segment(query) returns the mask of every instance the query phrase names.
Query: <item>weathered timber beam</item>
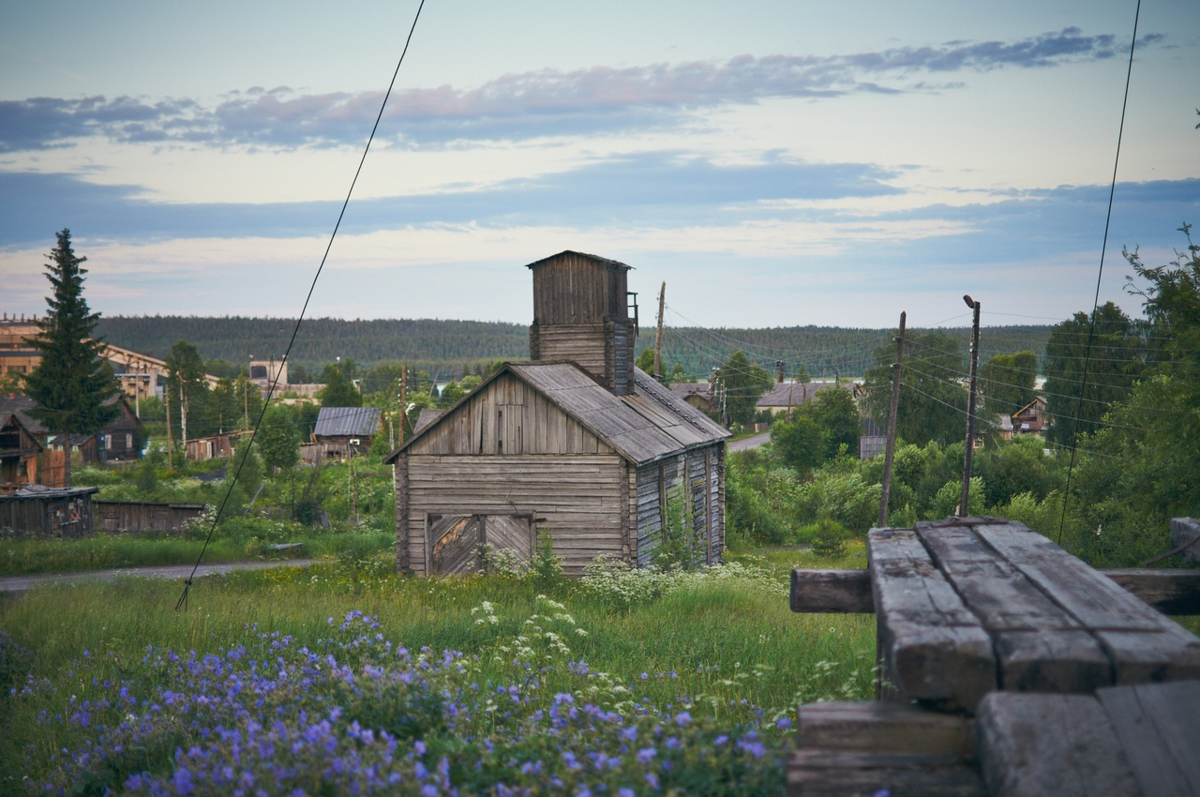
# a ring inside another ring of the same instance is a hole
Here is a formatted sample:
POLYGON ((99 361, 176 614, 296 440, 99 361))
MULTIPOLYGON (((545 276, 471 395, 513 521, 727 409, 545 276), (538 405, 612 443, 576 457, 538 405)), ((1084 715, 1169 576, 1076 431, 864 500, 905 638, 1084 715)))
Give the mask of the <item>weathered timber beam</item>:
POLYGON ((790 604, 792 611, 802 613, 874 613, 874 607, 870 575, 867 569, 849 570, 808 570, 794 569, 792 573, 791 581, 790 604))
MULTIPOLYGON (((865 569, 849 570, 811 570, 797 569, 792 571, 790 603, 792 611, 800 613, 874 613, 869 571, 865 569)), ((1150 606, 1167 615, 1200 615, 1200 569, 1115 569, 1098 571, 1150 606)))

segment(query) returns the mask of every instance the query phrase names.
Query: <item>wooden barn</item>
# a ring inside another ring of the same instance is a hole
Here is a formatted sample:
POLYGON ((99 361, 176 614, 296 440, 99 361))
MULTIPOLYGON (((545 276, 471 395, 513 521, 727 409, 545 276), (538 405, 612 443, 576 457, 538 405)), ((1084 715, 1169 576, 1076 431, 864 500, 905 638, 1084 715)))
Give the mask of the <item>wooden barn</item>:
POLYGON ((698 562, 718 562, 724 548, 724 466, 727 431, 634 366, 633 346, 637 331, 636 305, 631 318, 626 264, 568 250, 532 264, 535 318, 530 330, 531 363, 505 363, 468 396, 421 428, 386 460, 395 467, 398 570, 429 575, 474 572, 481 567, 484 545, 510 549, 520 558, 531 556, 539 531, 548 535, 567 572, 578 575, 601 554, 642 567, 652 563, 665 531, 698 562))

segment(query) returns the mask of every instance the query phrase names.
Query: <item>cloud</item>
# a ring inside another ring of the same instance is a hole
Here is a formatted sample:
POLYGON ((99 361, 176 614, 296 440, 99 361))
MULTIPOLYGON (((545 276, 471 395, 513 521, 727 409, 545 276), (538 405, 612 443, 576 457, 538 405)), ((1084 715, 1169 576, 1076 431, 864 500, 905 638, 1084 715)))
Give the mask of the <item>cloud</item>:
MULTIPOLYGON (((773 154, 763 163, 725 166, 671 152, 653 152, 593 162, 575 169, 540 178, 506 181, 487 189, 353 201, 341 229, 354 234, 426 224, 559 225, 594 227, 605 224, 682 226, 702 223, 723 224, 775 214, 759 203, 781 200, 821 200, 889 195, 899 191, 885 182, 896 174, 867 164, 812 164, 783 161, 773 154)), ((326 234, 336 217, 338 203, 329 201, 255 204, 239 203, 163 203, 145 199, 139 186, 100 186, 69 175, 0 172, 0 202, 9 210, 0 217, 0 246, 13 247, 51 239, 53 231, 67 225, 79 236, 129 241, 181 238, 289 237, 326 234)))
MULTIPOLYGON (((958 85, 954 82, 932 86, 919 76, 1006 68, 1045 69, 1076 62, 1108 59, 1123 45, 1112 35, 1087 36, 1076 27, 1010 42, 949 42, 938 46, 894 48, 875 52, 827 56, 739 56, 724 62, 703 61, 624 68, 596 67, 572 71, 548 70, 504 75, 477 88, 459 89, 448 85, 394 93, 386 117, 385 134, 413 143, 442 143, 455 140, 512 140, 616 130, 653 128, 675 124, 696 110, 775 97, 818 98, 865 92, 921 91, 958 85)), ((382 102, 382 92, 301 94, 282 87, 268 91, 256 88, 233 94, 212 108, 188 99, 168 99, 153 103, 129 97, 41 98, 0 102, 0 151, 25 151, 67 145, 80 138, 100 135, 119 142, 171 142, 282 147, 331 146, 362 142, 382 102)), ((1143 45, 1162 43, 1162 35, 1144 36, 1143 45)))

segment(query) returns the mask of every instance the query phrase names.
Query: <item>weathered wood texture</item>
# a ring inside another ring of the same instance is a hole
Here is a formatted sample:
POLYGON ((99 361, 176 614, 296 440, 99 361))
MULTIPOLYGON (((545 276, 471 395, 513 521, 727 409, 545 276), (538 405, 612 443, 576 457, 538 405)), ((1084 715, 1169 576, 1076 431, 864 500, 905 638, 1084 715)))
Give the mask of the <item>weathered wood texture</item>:
POLYGON ((566 571, 579 576, 597 555, 621 556, 623 538, 620 507, 622 476, 626 473, 624 462, 617 455, 564 456, 537 455, 509 456, 444 456, 408 454, 407 548, 412 572, 426 573, 426 531, 429 515, 532 515, 538 527, 550 530, 555 554, 563 558, 566 571))
POLYGON ((1117 569, 1098 571, 1142 601, 1166 615, 1200 615, 1200 569, 1117 569))
POLYGON ((1095 694, 1114 729, 1144 795, 1178 795, 1182 797, 1200 797, 1200 681, 1186 681, 1177 683, 1105 688, 1095 694))
POLYGON ((609 317, 625 317, 628 265, 586 254, 567 251, 529 265, 533 273, 533 308, 535 324, 601 324, 609 317))
MULTIPOLYGON (((791 609, 803 613, 874 613, 874 606, 870 585, 870 572, 866 569, 834 570, 818 570, 796 569, 792 575, 791 609)), ((1155 609, 1167 615, 1200 615, 1200 570, 1188 569, 1117 569, 1097 571, 1155 609)))
POLYGON ((1200 519, 1192 518, 1173 518, 1170 523, 1171 537, 1171 546, 1172 550, 1187 546, 1179 555, 1186 561, 1195 562, 1200 562, 1200 519))
POLYGON ((190 520, 198 519, 204 510, 204 504, 104 501, 93 501, 96 515, 96 525, 101 531, 137 533, 178 531, 190 520))
POLYGON ((396 508, 396 543, 397 571, 401 573, 408 573, 411 568, 409 541, 410 515, 409 502, 409 453, 402 453, 393 464, 396 508))
POLYGON ((1023 695, 996 692, 982 701, 976 722, 982 767, 991 794, 1001 797, 1039 797, 1043 795, 1126 795, 1133 797, 1200 797, 1200 681, 1102 688, 1093 695, 1023 695))
POLYGON ((929 711, 917 707, 891 703, 870 702, 864 703, 824 703, 801 706, 799 713, 798 748, 789 760, 788 787, 789 795, 869 795, 887 789, 891 795, 956 795, 982 797, 986 793, 975 760, 973 724, 968 718, 929 711))
POLYGON ((991 640, 975 615, 970 612, 943 574, 936 568, 914 531, 907 529, 873 529, 868 536, 868 555, 877 619, 879 650, 886 680, 898 689, 902 699, 929 701, 950 708, 973 709, 984 695, 997 687, 997 668, 991 640))
POLYGON ((593 433, 537 391, 512 374, 505 374, 480 388, 450 415, 435 424, 407 448, 410 455, 442 455, 497 456, 529 454, 611 454, 614 450, 593 433))
POLYGON ((793 569, 791 579, 790 606, 792 611, 806 613, 874 613, 874 604, 869 570, 811 570, 793 569))
POLYGON ((1118 737, 1095 698, 1082 695, 1036 695, 996 692, 986 697, 978 709, 977 724, 982 769, 989 794, 995 797, 1091 797, 1095 795, 1139 797, 1141 792, 1118 737))
POLYGON ((724 535, 723 517, 718 513, 722 506, 722 476, 718 469, 723 461, 721 453, 723 446, 719 445, 695 449, 671 458, 636 468, 635 503, 637 565, 643 567, 652 564, 662 542, 664 528, 670 528, 671 533, 689 535, 686 545, 693 551, 695 563, 712 563, 720 560, 724 535))
MULTIPOLYGON (((1002 559, 1094 638, 1111 664, 1111 683, 1124 684, 1200 678, 1200 640, 1041 535, 1017 523, 973 525, 973 532, 1002 559)), ((1051 627, 1030 616, 1031 629, 1056 636, 1056 646, 1077 650, 1075 634, 1058 632, 1062 627, 1051 627)), ((1030 689, 1050 688, 1054 691, 1090 691, 1095 685, 1084 678, 1075 689, 1067 690, 1062 684, 1035 679, 1022 687, 1030 689)), ((926 540, 945 533, 936 526, 922 527, 918 524, 918 533, 926 540)), ((964 588, 964 598, 970 606, 980 605, 980 599, 964 588)))

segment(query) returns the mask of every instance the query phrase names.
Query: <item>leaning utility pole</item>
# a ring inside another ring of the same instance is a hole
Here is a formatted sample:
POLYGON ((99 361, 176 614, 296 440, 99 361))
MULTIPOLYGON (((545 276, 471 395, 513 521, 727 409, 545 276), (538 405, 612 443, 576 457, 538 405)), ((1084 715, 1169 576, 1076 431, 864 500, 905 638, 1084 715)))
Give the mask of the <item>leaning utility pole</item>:
POLYGON ((184 391, 183 380, 180 379, 179 389, 180 393, 181 434, 182 438, 182 445, 186 453, 187 433, 186 419, 188 408, 188 402, 184 391))
POLYGON ((958 516, 963 517, 968 514, 970 483, 974 442, 974 428, 976 397, 980 315, 981 302, 973 301, 969 295, 964 295, 964 300, 968 307, 973 308, 973 330, 971 344, 971 357, 969 377, 969 395, 962 486, 958 516))
POLYGON ((899 395, 903 354, 904 338, 906 323, 906 313, 902 312, 900 317, 896 359, 893 365, 893 378, 888 425, 881 502, 878 523, 879 528, 886 528, 894 456, 899 395))
POLYGON ((665 301, 665 281, 663 281, 660 292, 654 354, 653 375, 656 380, 662 381, 661 366, 661 353, 663 320, 665 301))

